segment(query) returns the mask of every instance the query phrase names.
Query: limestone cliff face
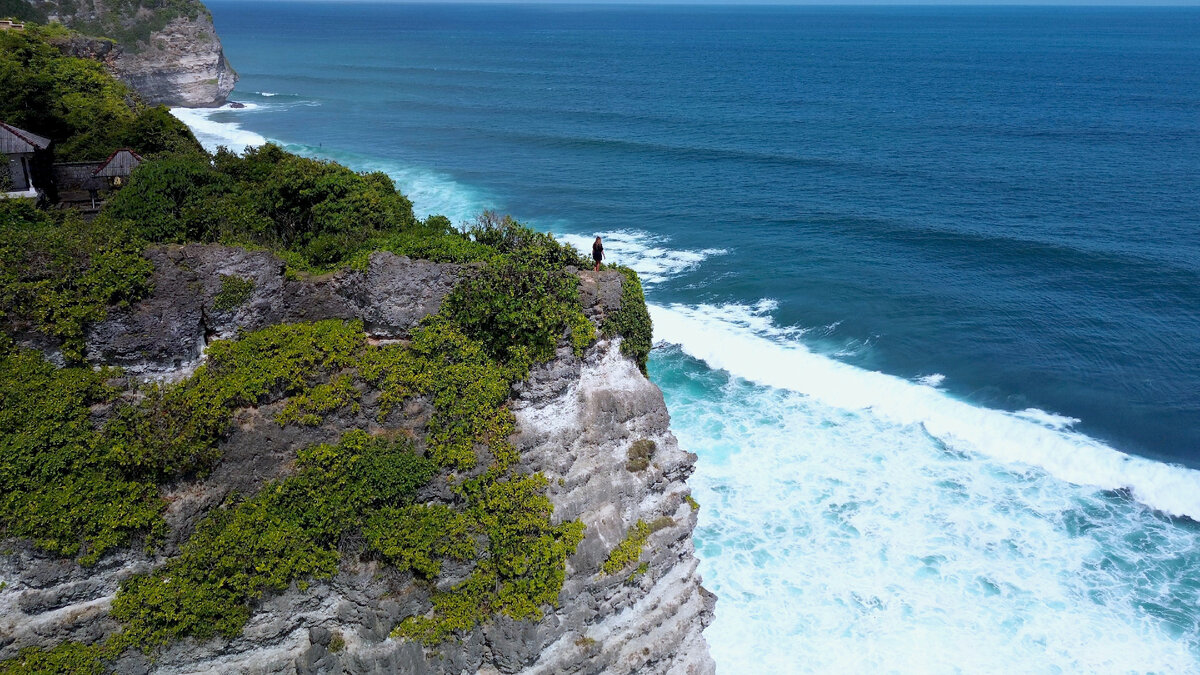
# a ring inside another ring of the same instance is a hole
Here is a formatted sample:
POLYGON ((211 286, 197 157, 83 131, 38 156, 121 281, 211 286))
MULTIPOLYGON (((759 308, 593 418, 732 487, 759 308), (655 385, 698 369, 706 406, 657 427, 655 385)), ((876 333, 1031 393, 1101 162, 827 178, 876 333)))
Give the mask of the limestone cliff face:
POLYGON ((209 12, 198 0, 177 0, 152 9, 142 2, 115 2, 111 0, 78 0, 74 2, 59 0, 31 0, 32 4, 45 12, 50 18, 87 35, 113 38, 119 44, 114 53, 103 58, 116 76, 137 90, 148 103, 174 106, 197 107, 219 106, 225 103, 237 80, 237 75, 226 59, 209 12))
MULTIPOLYGON (((620 350, 617 339, 597 342, 580 359, 566 346, 515 388, 513 401, 522 469, 544 473, 557 520, 580 519, 586 526, 584 539, 568 562, 559 604, 537 622, 497 617, 462 638, 433 649, 388 635, 401 618, 428 610, 431 589, 411 576, 347 552, 336 577, 265 598, 238 638, 177 642, 151 658, 129 651, 114 666, 121 673, 689 673, 700 675, 714 671, 702 633, 711 621, 715 598, 701 586, 691 536, 696 520, 686 481, 696 457, 678 448, 661 393, 620 350), (606 558, 639 520, 656 523, 639 559, 644 565, 609 575, 599 573, 606 558), (626 465, 631 444, 650 439, 656 446, 645 467, 626 465)), ((180 377, 202 360, 206 342, 270 324, 331 318, 358 318, 375 340, 403 339, 422 318, 437 311, 445 295, 473 268, 437 264, 376 252, 364 271, 347 271, 311 281, 287 280, 282 262, 272 254, 213 246, 152 248, 154 294, 130 309, 115 313, 89 332, 88 353, 95 361, 126 366, 126 372, 155 377, 180 377), (233 311, 214 308, 222 274, 254 279, 253 295, 233 311)), ((120 580, 163 564, 206 513, 233 492, 248 494, 293 470, 297 450, 315 443, 335 441, 344 429, 376 426, 378 408, 366 397, 361 410, 337 414, 320 427, 282 427, 273 421, 280 404, 239 411, 218 467, 202 481, 177 485, 167 494, 169 537, 159 554, 132 549, 110 554, 90 569, 37 551, 22 542, 8 542, 0 557, 0 660, 29 645, 52 646, 67 639, 96 642, 120 628, 107 614, 120 580)), ((620 307, 620 273, 582 271, 581 295, 588 317, 597 322, 620 307)))
POLYGON ((117 59, 115 74, 139 92, 148 102, 187 107, 214 107, 223 105, 239 78, 226 59, 210 18, 205 15, 196 19, 180 18, 172 21, 160 31, 153 34, 147 47, 135 53, 125 52, 117 59))

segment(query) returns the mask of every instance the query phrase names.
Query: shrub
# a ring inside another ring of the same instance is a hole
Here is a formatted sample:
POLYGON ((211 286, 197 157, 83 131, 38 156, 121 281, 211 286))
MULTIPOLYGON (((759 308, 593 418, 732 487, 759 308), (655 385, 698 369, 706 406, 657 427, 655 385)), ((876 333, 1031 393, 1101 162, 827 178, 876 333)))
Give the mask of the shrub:
POLYGON ((414 219, 410 201, 396 190, 392 180, 382 173, 359 174, 337 164, 300 157, 269 144, 239 156, 222 149, 211 160, 204 154, 175 155, 144 163, 135 170, 128 185, 113 198, 102 214, 107 219, 135 222, 137 234, 150 241, 207 241, 268 247, 285 253, 291 263, 312 270, 328 269, 365 254, 375 243, 390 242, 398 248, 419 248, 410 240, 400 236, 410 230, 421 234, 426 230, 414 219))
POLYGON ((299 474, 265 486, 259 494, 243 503, 218 509, 204 520, 176 558, 151 574, 134 576, 125 581, 113 602, 112 615, 124 624, 115 645, 137 647, 147 651, 189 634, 201 640, 215 635, 236 636, 249 618, 253 604, 267 593, 285 590, 290 584, 313 578, 329 578, 338 570, 337 544, 342 534, 360 527, 365 513, 372 509, 400 507, 410 502, 417 489, 435 475, 434 465, 413 453, 411 443, 371 437, 361 430, 346 433, 337 446, 321 445, 304 450, 298 459, 299 474))
POLYGON ((652 345, 652 324, 645 301, 641 284, 635 271, 626 267, 613 267, 623 274, 621 305, 619 310, 607 318, 602 328, 606 335, 620 335, 622 339, 621 352, 634 358, 643 374, 646 374, 646 365, 652 345))
POLYGON ((125 474, 103 458, 106 439, 92 428, 90 406, 109 401, 116 392, 104 385, 111 372, 83 367, 56 368, 32 350, 17 348, 0 336, 0 532, 7 537, 28 537, 42 549, 68 556, 80 555, 80 563, 91 564, 107 551, 125 542, 136 533, 160 533, 162 503, 155 484, 125 474))
POLYGON ((221 274, 220 279, 221 287, 214 299, 214 308, 220 311, 227 311, 242 305, 253 293, 255 284, 253 279, 221 274))
POLYGON ((0 662, 0 675, 101 675, 107 672, 105 661, 115 656, 110 649, 99 645, 86 645, 76 642, 65 642, 50 649, 35 647, 22 648, 16 657, 0 662))
POLYGON ((649 466, 649 462, 656 448, 654 441, 647 439, 642 439, 633 443, 627 451, 627 458, 626 469, 631 472, 639 472, 645 469, 649 466))
POLYGON ((28 25, 25 31, 3 31, 0 37, 0 119, 55 141, 54 150, 58 160, 103 160, 120 147, 130 147, 142 153, 199 152, 200 146, 185 125, 160 106, 145 106, 131 89, 111 76, 100 62, 65 55, 59 47, 78 37, 59 25, 46 26, 28 25))
POLYGON ((602 575, 612 575, 637 562, 641 555, 643 547, 651 532, 649 527, 643 520, 638 520, 636 524, 629 530, 625 538, 611 552, 601 567, 600 571, 602 575))
POLYGON ((344 636, 339 632, 334 632, 331 637, 328 647, 328 651, 335 653, 341 652, 345 648, 346 644, 344 636))

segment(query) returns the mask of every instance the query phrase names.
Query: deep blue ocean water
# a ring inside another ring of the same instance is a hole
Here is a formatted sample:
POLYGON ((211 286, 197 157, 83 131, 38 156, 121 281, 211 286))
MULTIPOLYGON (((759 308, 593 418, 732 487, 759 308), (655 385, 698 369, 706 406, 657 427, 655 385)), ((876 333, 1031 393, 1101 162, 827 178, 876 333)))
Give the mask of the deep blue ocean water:
POLYGON ((422 213, 443 213, 458 221, 491 207, 582 245, 602 234, 611 259, 641 271, 661 346, 651 359, 651 376, 664 390, 677 436, 701 458, 692 483, 703 506, 696 538, 706 584, 720 596, 716 622, 706 634, 723 671, 857 671, 1200 672, 1200 526, 1200 410, 1200 9, 517 6, 248 2, 209 2, 228 56, 243 78, 233 96, 245 110, 178 111, 210 146, 279 142, 293 150, 391 174, 422 213))

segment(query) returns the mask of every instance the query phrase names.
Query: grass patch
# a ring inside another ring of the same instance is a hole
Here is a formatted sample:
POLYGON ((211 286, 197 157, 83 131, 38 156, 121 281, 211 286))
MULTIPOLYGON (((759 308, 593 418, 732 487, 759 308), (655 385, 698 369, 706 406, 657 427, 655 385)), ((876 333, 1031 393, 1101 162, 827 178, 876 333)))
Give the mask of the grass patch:
POLYGON ((231 275, 220 275, 220 289, 214 300, 214 308, 219 311, 228 311, 240 306, 252 296, 255 286, 254 279, 238 277, 231 275))
POLYGON ((601 567, 600 571, 602 575, 611 575, 621 571, 638 561, 641 555, 643 547, 650 533, 649 527, 644 521, 639 519, 635 525, 629 530, 625 538, 611 552, 601 567))
POLYGON ((109 670, 106 662, 116 656, 112 649, 102 645, 86 645, 76 642, 65 642, 50 649, 31 647, 21 649, 16 657, 0 662, 0 675, 102 675, 109 670))

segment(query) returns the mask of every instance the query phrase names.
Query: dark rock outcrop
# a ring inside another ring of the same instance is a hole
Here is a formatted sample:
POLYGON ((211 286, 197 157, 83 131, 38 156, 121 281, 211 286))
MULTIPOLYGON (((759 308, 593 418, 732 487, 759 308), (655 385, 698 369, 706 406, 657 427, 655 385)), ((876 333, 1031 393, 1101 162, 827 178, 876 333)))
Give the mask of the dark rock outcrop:
POLYGON ((129 372, 147 375, 186 374, 199 360, 208 341, 233 337, 239 329, 254 330, 275 324, 336 318, 363 320, 365 331, 379 338, 395 338, 408 332, 422 318, 437 311, 442 299, 456 285, 461 268, 379 252, 372 255, 365 271, 344 271, 311 280, 288 280, 284 262, 269 252, 194 243, 186 246, 152 247, 146 254, 155 264, 152 295, 129 309, 112 311, 106 320, 88 329, 86 354, 94 362, 125 367, 129 372), (229 309, 217 309, 223 275, 254 282, 252 292, 239 305, 229 309))

